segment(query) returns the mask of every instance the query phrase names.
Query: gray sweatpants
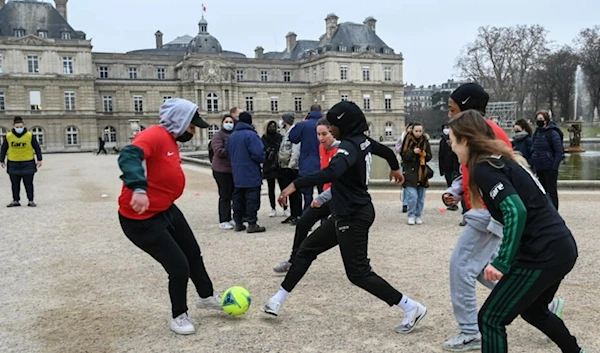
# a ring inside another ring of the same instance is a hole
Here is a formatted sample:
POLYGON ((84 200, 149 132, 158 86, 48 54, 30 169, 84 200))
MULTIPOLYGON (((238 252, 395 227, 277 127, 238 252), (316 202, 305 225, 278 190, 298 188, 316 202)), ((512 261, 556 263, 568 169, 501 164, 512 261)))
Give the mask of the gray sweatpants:
POLYGON ((464 216, 467 224, 461 233, 452 253, 450 261, 450 289, 454 315, 459 325, 461 332, 468 334, 475 334, 479 332, 478 323, 478 310, 476 294, 476 281, 480 282, 488 288, 493 289, 495 282, 486 281, 483 276, 483 269, 497 256, 497 252, 502 239, 502 225, 491 218, 489 211, 482 209, 471 209, 464 216))

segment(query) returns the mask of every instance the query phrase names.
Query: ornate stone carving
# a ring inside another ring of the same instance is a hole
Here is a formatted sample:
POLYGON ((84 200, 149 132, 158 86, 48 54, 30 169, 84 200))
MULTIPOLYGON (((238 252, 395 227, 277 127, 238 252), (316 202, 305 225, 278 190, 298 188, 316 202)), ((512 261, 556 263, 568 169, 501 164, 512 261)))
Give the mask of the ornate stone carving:
POLYGON ((51 41, 40 38, 37 36, 32 35, 28 35, 24 37, 18 37, 14 39, 11 40, 12 43, 24 45, 55 45, 51 41))

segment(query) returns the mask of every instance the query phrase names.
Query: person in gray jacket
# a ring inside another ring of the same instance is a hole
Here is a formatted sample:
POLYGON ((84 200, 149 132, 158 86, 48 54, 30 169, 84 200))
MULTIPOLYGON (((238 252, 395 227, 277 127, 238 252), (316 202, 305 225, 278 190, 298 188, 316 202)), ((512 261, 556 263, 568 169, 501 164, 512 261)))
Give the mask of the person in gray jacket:
MULTIPOLYGON (((294 124, 295 117, 293 113, 283 113, 282 119, 279 123, 279 127, 284 131, 280 132, 283 136, 279 151, 279 159, 280 167, 277 179, 279 185, 286 186, 293 182, 298 176, 299 168, 300 143, 293 144, 289 139, 289 133, 294 124)), ((280 223, 295 225, 302 214, 302 196, 300 192, 296 191, 289 196, 290 212, 290 216, 280 223)))

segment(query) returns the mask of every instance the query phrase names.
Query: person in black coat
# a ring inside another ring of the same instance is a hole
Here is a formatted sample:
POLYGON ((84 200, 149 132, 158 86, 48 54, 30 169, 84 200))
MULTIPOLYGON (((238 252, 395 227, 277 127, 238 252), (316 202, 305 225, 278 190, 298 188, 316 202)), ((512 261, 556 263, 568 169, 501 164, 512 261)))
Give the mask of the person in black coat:
MULTIPOLYGON (((449 126, 445 123, 442 127, 443 133, 441 137, 438 156, 440 175, 444 176, 448 187, 452 185, 453 180, 460 175, 460 166, 456 154, 452 151, 449 136, 449 126)), ((451 205, 447 207, 447 209, 453 211, 459 210, 457 205, 451 205)))
MULTIPOLYGON (((275 201, 275 182, 279 175, 279 158, 278 156, 280 147, 282 140, 282 136, 278 131, 277 122, 273 120, 269 120, 265 122, 264 132, 262 139, 264 145, 266 156, 265 162, 263 164, 263 178, 267 180, 268 188, 268 192, 271 210, 269 217, 275 217, 277 214, 275 201)), ((287 210, 287 205, 284 208, 284 214, 289 217, 289 213, 287 210)), ((287 185, 279 185, 281 191, 287 185)))
POLYGON ((98 137, 98 144, 99 148, 96 155, 99 155, 101 152, 107 155, 107 152, 105 148, 105 141, 101 138, 103 137, 98 137))

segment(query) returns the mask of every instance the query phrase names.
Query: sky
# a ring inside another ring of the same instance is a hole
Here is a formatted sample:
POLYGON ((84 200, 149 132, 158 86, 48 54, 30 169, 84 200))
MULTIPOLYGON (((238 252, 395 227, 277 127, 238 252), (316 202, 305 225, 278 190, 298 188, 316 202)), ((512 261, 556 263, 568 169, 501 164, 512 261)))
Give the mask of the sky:
POLYGON ((202 15, 202 3, 206 7, 205 18, 208 22, 208 32, 219 40, 223 49, 240 52, 250 58, 254 58, 254 47, 261 46, 267 51, 281 51, 286 47, 285 35, 292 30, 301 39, 317 40, 325 31, 325 17, 330 13, 335 13, 341 22, 362 23, 366 17, 372 16, 377 20, 376 31, 386 44, 404 56, 404 82, 419 85, 441 84, 450 78, 460 78, 460 73, 455 67, 457 59, 467 43, 475 39, 478 28, 482 26, 510 26, 520 24, 540 24, 548 30, 548 37, 556 46, 571 44, 582 29, 599 25, 600 1, 582 0, 509 0, 501 1, 479 0, 388 0, 352 1, 348 0, 304 0, 297 2, 277 0, 171 0, 167 1, 147 0, 69 0, 68 5, 68 20, 73 27, 86 33, 96 52, 121 52, 155 47, 154 33, 159 29, 164 35, 164 44, 184 34, 195 36, 198 32, 198 23, 202 15))

